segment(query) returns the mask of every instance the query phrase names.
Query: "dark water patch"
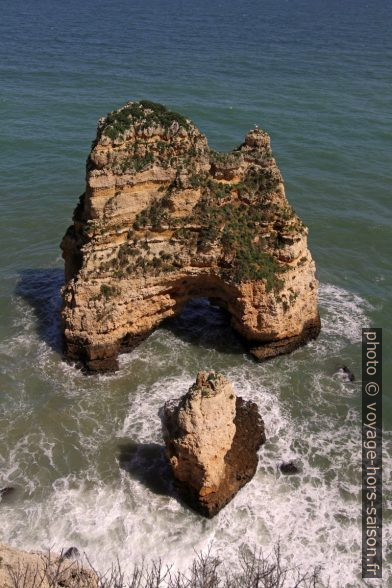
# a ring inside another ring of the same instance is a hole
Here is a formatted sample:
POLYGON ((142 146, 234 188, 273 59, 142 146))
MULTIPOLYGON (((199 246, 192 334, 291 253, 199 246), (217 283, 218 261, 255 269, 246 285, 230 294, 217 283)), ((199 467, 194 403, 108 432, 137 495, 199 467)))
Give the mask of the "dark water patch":
POLYGON ((129 473, 132 478, 139 481, 155 494, 159 495, 176 496, 173 484, 173 476, 167 459, 164 452, 164 446, 156 443, 142 443, 134 441, 128 441, 118 446, 119 452, 118 459, 120 468, 129 473))
POLYGON ((59 353, 62 351, 62 344, 60 322, 60 315, 61 301, 60 290, 64 283, 64 274, 63 270, 55 268, 48 269, 28 269, 22 270, 19 274, 20 278, 15 289, 15 294, 23 298, 33 309, 37 319, 37 332, 40 338, 53 350, 59 353))
POLYGON ((247 352, 247 348, 241 338, 230 325, 230 315, 227 311, 212 303, 206 298, 196 298, 187 303, 179 316, 165 320, 162 324, 162 328, 168 330, 184 342, 207 349, 212 349, 224 354, 243 354, 247 352))
POLYGON ((12 499, 14 496, 16 492, 16 488, 12 486, 5 486, 7 487, 0 488, 0 502, 7 500, 10 498, 12 499))

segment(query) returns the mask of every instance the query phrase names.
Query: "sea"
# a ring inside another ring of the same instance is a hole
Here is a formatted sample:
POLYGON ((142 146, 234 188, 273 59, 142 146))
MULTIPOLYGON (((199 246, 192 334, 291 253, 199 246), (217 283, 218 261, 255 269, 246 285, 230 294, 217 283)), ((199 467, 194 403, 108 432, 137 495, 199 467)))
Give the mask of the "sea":
POLYGON ((0 541, 24 549, 62 549, 75 545, 103 573, 117 560, 128 573, 137 562, 157 560, 184 571, 196 554, 209 551, 234 570, 244 554, 260 550, 267 556, 279 542, 285 565, 307 570, 320 565, 322 584, 337 587, 392 586, 392 371, 391 346, 392 236, 391 232, 392 120, 391 97, 392 67, 391 2, 387 0, 169 0, 12 0, 0 3, 0 486, 16 489, 0 501, 0 541), (117 374, 87 377, 62 360, 59 313, 64 276, 59 244, 84 186, 86 160, 99 118, 127 101, 142 99, 160 102, 192 119, 216 149, 227 151, 239 146, 248 130, 257 125, 271 134, 273 151, 284 178, 288 199, 309 229, 309 243, 320 283, 321 335, 292 354, 261 363, 253 361, 236 337, 222 312, 203 298, 191 301, 180 316, 164 324, 133 352, 122 356, 117 374), (163 442, 158 411, 165 401, 185 393, 200 369, 215 369, 229 377, 238 395, 256 402, 265 422, 267 438, 255 477, 214 519, 208 520, 187 509, 174 497, 162 449, 163 442), (367 327, 383 328, 384 432, 384 578, 376 582, 361 580, 361 329, 367 327), (283 476, 278 465, 294 459, 301 465, 299 475, 283 476), (345 364, 356 378, 346 382, 338 369, 345 364))

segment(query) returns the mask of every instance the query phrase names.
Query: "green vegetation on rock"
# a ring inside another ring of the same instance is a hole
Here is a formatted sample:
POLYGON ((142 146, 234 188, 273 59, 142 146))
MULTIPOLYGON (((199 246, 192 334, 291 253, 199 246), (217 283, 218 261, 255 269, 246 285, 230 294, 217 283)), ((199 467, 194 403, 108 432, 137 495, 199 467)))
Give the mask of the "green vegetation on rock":
MULTIPOLYGON (((157 230, 168 227, 174 230, 173 239, 189 243, 192 237, 197 237, 197 249, 201 252, 207 251, 215 243, 221 247, 225 259, 231 261, 223 264, 220 271, 223 278, 239 283, 245 281, 264 280, 267 290, 280 290, 284 282, 278 275, 286 270, 286 265, 277 262, 272 254, 267 251, 270 238, 275 246, 279 236, 274 235, 264 238, 262 234, 263 224, 270 222, 280 212, 273 203, 269 202, 262 187, 258 184, 254 175, 250 174, 239 184, 221 183, 197 174, 192 176, 192 186, 201 186, 203 191, 201 198, 189 216, 181 219, 173 219, 170 214, 171 197, 173 186, 169 188, 161 199, 156 199, 145 209, 138 214, 133 226, 134 230, 146 229, 157 230), (234 192, 240 195, 251 193, 258 204, 250 206, 237 198, 232 198, 234 192), (189 226, 201 228, 196 232, 188 227, 189 226)), ((156 268, 165 268, 161 271, 170 271, 173 265, 143 258, 137 265, 145 269, 156 268)), ((285 216, 290 219, 295 213, 287 207, 285 216)))
POLYGON ((118 288, 114 286, 110 286, 106 284, 102 284, 100 288, 100 294, 106 298, 107 299, 117 295, 119 293, 119 289, 118 288))
MULTIPOLYGON (((231 152, 223 153, 211 149, 207 151, 211 168, 211 172, 196 167, 193 160, 197 151, 192 140, 185 142, 185 147, 173 146, 169 136, 163 134, 161 140, 149 143, 137 135, 130 145, 120 149, 112 161, 120 172, 138 172, 153 163, 165 169, 169 166, 178 168, 176 176, 169 186, 164 186, 157 191, 163 194, 155 199, 137 215, 128 238, 133 241, 133 245, 125 244, 120 247, 117 261, 113 260, 116 276, 121 277, 128 273, 140 271, 154 273, 177 270, 178 264, 160 254, 150 252, 148 232, 172 230, 170 245, 175 249, 178 244, 184 245, 190 255, 207 253, 216 246, 218 271, 223 279, 237 283, 258 280, 263 280, 268 290, 280 291, 284 281, 278 276, 289 267, 274 257, 274 251, 285 247, 295 231, 302 228, 299 220, 289 205, 280 203, 277 190, 282 179, 276 166, 271 164, 272 154, 268 142, 259 148, 243 146, 231 152), (201 196, 191 213, 184 217, 173 217, 174 195, 188 188, 201 190, 201 196), (133 235, 133 231, 144 231, 146 236, 143 242, 133 235), (253 162, 245 167, 245 173, 240 171, 249 156, 253 162), (219 181, 224 177, 233 178, 237 175, 237 181, 219 181), (238 174, 243 178, 238 183, 238 174)), ((159 104, 144 100, 140 102, 129 103, 120 109, 108 114, 104 122, 103 133, 114 140, 133 126, 137 129, 158 126, 168 130, 175 121, 179 127, 189 129, 191 124, 187 119, 159 104)))
POLYGON ((142 128, 147 128, 160 125, 167 130, 174 122, 188 130, 190 125, 189 121, 181 114, 169 110, 163 105, 146 100, 141 100, 143 101, 130 103, 122 108, 111 112, 106 116, 103 133, 114 141, 133 125, 138 125, 142 128))
POLYGON ((140 212, 137 216, 133 226, 135 230, 149 226, 156 229, 161 227, 163 223, 168 223, 170 220, 168 206, 169 208, 170 201, 167 196, 164 196, 160 199, 154 199, 151 203, 149 207, 140 212))
POLYGON ((148 165, 154 161, 154 157, 152 153, 148 152, 145 156, 130 156, 126 158, 122 161, 120 165, 123 172, 130 171, 136 171, 136 172, 140 171, 148 165))

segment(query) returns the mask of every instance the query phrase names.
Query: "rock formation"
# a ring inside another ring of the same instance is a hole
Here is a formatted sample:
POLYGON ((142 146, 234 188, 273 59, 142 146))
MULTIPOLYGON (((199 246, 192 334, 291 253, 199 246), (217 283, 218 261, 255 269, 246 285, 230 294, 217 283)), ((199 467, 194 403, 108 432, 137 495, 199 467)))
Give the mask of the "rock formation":
POLYGON ((47 552, 28 552, 16 549, 0 543, 0 588, 13 588, 17 587, 30 588, 98 588, 98 577, 92 569, 84 567, 78 562, 67 560, 60 556, 47 552))
POLYGON ((221 374, 199 372, 195 383, 179 401, 167 402, 161 412, 162 423, 167 455, 180 492, 185 501, 202 514, 208 517, 212 517, 233 498, 240 488, 252 478, 256 470, 258 460, 257 451, 265 441, 264 426, 255 404, 236 397, 230 382, 221 374))
POLYGON ((343 365, 337 370, 337 374, 341 377, 343 381, 349 382, 353 382, 355 381, 355 377, 353 373, 347 366, 343 365))
POLYGON ((293 461, 288 461, 290 462, 285 462, 280 464, 279 467, 280 470, 283 474, 290 475, 296 474, 300 472, 300 468, 298 464, 293 461))
POLYGON ((209 297, 229 311, 233 326, 248 343, 251 351, 257 358, 263 359, 291 351, 317 335, 320 328, 314 263, 307 247, 307 230, 286 199, 282 178, 272 154, 268 134, 258 129, 250 130, 241 146, 229 153, 221 153, 209 148, 206 139, 191 121, 153 102, 129 103, 99 121, 97 135, 87 162, 87 186, 74 212, 73 223, 66 232, 61 245, 65 262, 66 285, 63 290, 62 316, 66 357, 93 371, 116 370, 118 351, 133 349, 166 318, 179 313, 186 302, 193 297, 209 297))

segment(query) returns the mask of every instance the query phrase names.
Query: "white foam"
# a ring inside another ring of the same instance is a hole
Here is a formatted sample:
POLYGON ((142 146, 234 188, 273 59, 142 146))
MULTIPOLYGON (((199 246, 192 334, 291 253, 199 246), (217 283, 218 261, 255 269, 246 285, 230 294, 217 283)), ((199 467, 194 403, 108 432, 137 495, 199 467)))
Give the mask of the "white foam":
MULTIPOLYGON (((267 553, 280 538, 285 561, 306 568, 324 565, 323 579, 331 579, 331 586, 360 586, 360 448, 358 402, 358 385, 337 378, 327 362, 330 355, 360 341, 362 327, 368 324, 367 313, 370 307, 363 299, 336 286, 323 285, 320 292, 323 328, 319 339, 293 355, 259 365, 237 353, 219 353, 209 341, 208 328, 195 333, 204 344, 199 347, 167 330, 159 330, 135 351, 120 358, 121 370, 114 376, 86 378, 59 358, 37 335, 34 315, 25 304, 19 304, 18 335, 0 345, 10 378, 24 377, 32 356, 35 373, 63 402, 62 434, 68 444, 73 442, 84 466, 61 474, 59 442, 38 426, 40 415, 23 384, 10 414, 12 419, 26 409, 37 422, 37 434, 29 433, 0 454, 3 485, 21 484, 27 495, 12 503, 2 502, 0 512, 2 540, 26 548, 62 548, 77 544, 103 572, 118 557, 126 569, 144 558, 159 558, 183 570, 193 558, 195 551, 206 550, 211 543, 213 552, 234 566, 240 549, 262 548, 267 553), (158 481, 169 494, 160 493, 135 469, 129 473, 115 461, 118 445, 130 441, 139 445, 133 448, 145 471, 152 464, 162 474, 163 465, 153 447, 149 454, 148 444, 163 444, 158 410, 166 400, 180 396, 188 389, 199 367, 217 369, 225 372, 240 395, 257 403, 265 421, 267 442, 260 452, 260 462, 256 476, 214 520, 204 520, 181 505, 170 494, 170 487, 158 481), (278 469, 279 463, 293 459, 301 461, 301 476, 284 476, 278 469), (31 463, 45 463, 45 472, 31 467, 31 463), (21 363, 14 375, 12 370, 16 357, 21 363), (104 463, 97 457, 106 450, 104 463)), ((391 438, 386 437, 384 447, 385 497, 390 490, 391 438)), ((392 540, 391 518, 384 524, 384 544, 392 540)), ((5 443, 12 434, 6 426, 0 434, 5 443)), ((218 339, 220 324, 213 321, 214 340, 218 339)), ((200 307, 198 320, 204 320, 200 307)))
POLYGON ((356 343, 361 341, 361 329, 366 327, 370 324, 366 313, 370 311, 372 307, 369 303, 359 296, 342 288, 329 284, 321 284, 319 291, 319 300, 321 311, 322 330, 320 336, 321 341, 324 342, 329 338, 330 348, 339 349, 345 342, 356 343))

